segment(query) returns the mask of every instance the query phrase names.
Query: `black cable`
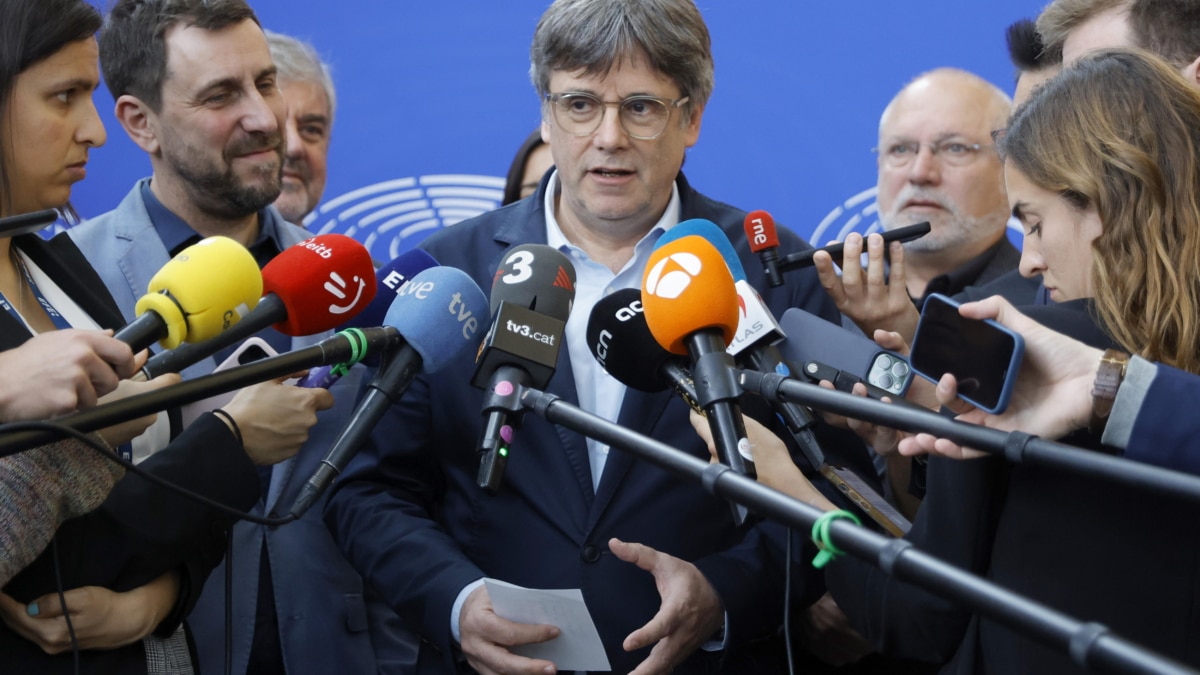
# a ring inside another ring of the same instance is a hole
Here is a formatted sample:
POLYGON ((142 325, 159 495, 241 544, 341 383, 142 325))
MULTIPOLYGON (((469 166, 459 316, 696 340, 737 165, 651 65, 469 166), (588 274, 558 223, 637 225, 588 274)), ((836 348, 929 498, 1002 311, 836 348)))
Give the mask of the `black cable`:
POLYGON ((224 647, 225 675, 232 675, 232 577, 233 527, 230 527, 227 532, 224 581, 225 619, 225 643, 224 647))
POLYGON ((205 497, 148 472, 110 451, 102 444, 88 435, 73 428, 47 421, 27 421, 0 425, 0 434, 12 431, 48 431, 78 440, 99 453, 105 458, 120 465, 130 472, 154 484, 174 492, 222 513, 243 520, 269 526, 280 526, 294 521, 295 517, 290 514, 280 518, 265 518, 243 512, 205 497))
POLYGON ((785 598, 783 622, 788 671, 788 675, 795 675, 791 624, 790 619, 792 575, 792 562, 793 528, 786 528, 785 571, 785 598))
POLYGON ((56 587, 62 613, 67 629, 71 645, 75 675, 80 675, 80 651, 76 635, 66 602, 61 574, 56 536, 52 541, 53 566, 55 575, 56 587))

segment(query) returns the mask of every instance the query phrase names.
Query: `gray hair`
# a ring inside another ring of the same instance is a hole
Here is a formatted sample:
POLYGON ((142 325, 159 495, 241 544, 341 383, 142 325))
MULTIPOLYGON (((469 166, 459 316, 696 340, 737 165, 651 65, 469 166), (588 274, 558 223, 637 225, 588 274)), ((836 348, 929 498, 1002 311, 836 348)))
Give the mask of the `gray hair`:
POLYGON ((277 78, 282 80, 318 82, 323 88, 329 101, 331 122, 336 108, 336 95, 329 66, 322 61, 312 45, 297 38, 264 29, 272 59, 277 69, 277 78))
POLYGON ((643 55, 648 65, 673 80, 684 95, 689 97, 688 111, 705 105, 713 89, 713 64, 710 35, 702 17, 692 0, 556 0, 542 16, 537 26, 530 52, 531 62, 530 77, 540 97, 549 93, 549 83, 552 71, 583 71, 590 76, 603 75, 623 59, 643 55))

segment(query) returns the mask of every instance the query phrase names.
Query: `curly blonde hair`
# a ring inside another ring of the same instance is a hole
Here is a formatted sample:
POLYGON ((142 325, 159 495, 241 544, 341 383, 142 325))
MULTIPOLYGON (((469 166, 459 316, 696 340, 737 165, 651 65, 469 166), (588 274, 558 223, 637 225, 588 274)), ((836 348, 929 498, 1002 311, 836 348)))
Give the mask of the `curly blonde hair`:
POLYGON ((1058 193, 1079 210, 1096 207, 1104 232, 1091 243, 1093 255, 1091 274, 1097 309, 1105 329, 1126 349, 1152 360, 1200 374, 1200 94, 1161 58, 1140 50, 1109 50, 1084 58, 1039 89, 1028 102, 1016 111, 998 145, 1003 157, 1038 186, 1058 193))

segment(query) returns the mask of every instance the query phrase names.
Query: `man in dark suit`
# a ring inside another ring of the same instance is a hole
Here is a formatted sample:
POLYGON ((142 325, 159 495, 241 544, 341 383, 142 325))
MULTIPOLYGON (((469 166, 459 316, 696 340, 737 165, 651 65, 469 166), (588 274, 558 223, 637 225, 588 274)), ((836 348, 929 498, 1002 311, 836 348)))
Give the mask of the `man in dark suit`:
MULTIPOLYGON (((727 504, 633 456, 527 414, 516 436, 501 489, 491 496, 475 485, 482 393, 469 385, 474 365, 467 359, 432 377, 418 377, 402 402, 392 408, 329 497, 326 520, 353 565, 422 637, 421 672, 442 672, 466 662, 481 672, 553 672, 553 663, 517 656, 510 648, 553 638, 556 627, 509 622, 496 615, 481 579, 490 577, 532 588, 580 588, 615 672, 665 672, 751 672, 737 646, 776 631, 782 611, 782 571, 768 553, 758 529, 735 527, 727 504)), ((709 452, 689 427, 686 406, 674 396, 627 390, 600 369, 583 340, 591 308, 598 299, 617 289, 638 287, 653 245, 665 230, 690 218, 716 221, 734 240, 749 277, 776 314, 796 305, 828 318, 837 316, 811 271, 788 276, 786 286, 770 289, 740 230, 745 213, 696 193, 680 173, 685 151, 696 142, 712 83, 710 40, 704 21, 690 0, 630 2, 559 0, 542 15, 531 50, 533 82, 542 101, 542 132, 553 152, 556 170, 544 177, 535 196, 435 234, 422 245, 442 263, 463 269, 486 289, 505 250, 520 243, 545 243, 567 254, 577 271, 576 296, 550 393, 700 458, 709 452)), ((782 247, 792 252, 807 245, 789 232, 781 232, 782 247)))

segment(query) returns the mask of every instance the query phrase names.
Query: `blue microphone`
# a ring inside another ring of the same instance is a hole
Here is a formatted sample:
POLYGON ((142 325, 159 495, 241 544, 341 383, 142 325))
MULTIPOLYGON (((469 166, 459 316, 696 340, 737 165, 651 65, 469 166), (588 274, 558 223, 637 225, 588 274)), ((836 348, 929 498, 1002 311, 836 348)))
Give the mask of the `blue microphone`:
POLYGON ((398 329, 405 342, 390 358, 386 357, 345 427, 313 475, 302 488, 291 510, 292 517, 298 519, 310 508, 363 444, 388 407, 398 401, 418 372, 437 372, 449 362, 478 345, 481 325, 489 316, 488 301, 479 287, 467 274, 455 268, 438 266, 419 272, 400 288, 385 317, 384 324, 398 329))
MULTIPOLYGON (((438 265, 437 261, 428 253, 419 249, 412 249, 399 256, 379 269, 376 274, 377 290, 373 299, 363 310, 345 323, 341 328, 364 328, 385 325, 385 317, 402 286, 420 272, 438 265)), ((308 388, 329 388, 344 374, 336 370, 337 366, 321 366, 312 370, 295 385, 308 388)), ((372 366, 378 365, 378 357, 373 355, 364 360, 365 365, 372 366)))
POLYGON ((746 280, 745 270, 730 240, 721 228, 711 221, 704 219, 691 219, 680 223, 670 229, 659 238, 655 245, 655 249, 659 248, 679 239, 694 235, 702 237, 715 247, 725 261, 735 282, 746 280))

